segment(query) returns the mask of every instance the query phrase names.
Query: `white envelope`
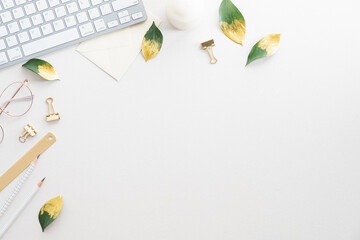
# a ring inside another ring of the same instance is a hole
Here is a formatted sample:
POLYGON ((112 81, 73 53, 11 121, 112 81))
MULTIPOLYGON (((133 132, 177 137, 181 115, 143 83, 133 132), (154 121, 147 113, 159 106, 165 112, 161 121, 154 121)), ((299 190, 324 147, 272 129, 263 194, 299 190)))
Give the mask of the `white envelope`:
POLYGON ((134 60, 135 60, 141 49, 142 40, 146 32, 154 21, 157 26, 160 26, 161 20, 152 14, 147 12, 148 19, 144 22, 104 35, 100 37, 83 42, 78 46, 76 50, 85 57, 111 76, 116 80, 120 80, 134 60))

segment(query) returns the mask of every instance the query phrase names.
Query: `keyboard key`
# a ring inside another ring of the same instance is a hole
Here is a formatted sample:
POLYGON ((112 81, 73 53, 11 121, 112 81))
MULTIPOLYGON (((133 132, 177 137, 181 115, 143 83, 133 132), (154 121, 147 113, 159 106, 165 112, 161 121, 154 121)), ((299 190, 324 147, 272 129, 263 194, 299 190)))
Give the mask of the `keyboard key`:
POLYGON ((55 9, 56 16, 59 18, 62 17, 66 15, 66 10, 64 6, 61 6, 55 9))
POLYGON ((102 3, 102 0, 91 0, 92 5, 94 6, 102 3))
POLYGON ((100 7, 100 8, 102 15, 106 15, 112 13, 112 12, 110 4, 105 4, 101 6, 100 7))
POLYGON ((12 17, 10 11, 6 11, 8 12, 4 12, 0 14, 1 19, 3 23, 6 23, 12 21, 12 17))
POLYGON ((14 4, 13 0, 2 0, 3 5, 5 9, 8 9, 14 7, 14 4))
POLYGON ((15 33, 19 31, 19 29, 20 31, 19 26, 17 22, 13 22, 9 24, 8 23, 8 28, 10 33, 15 33))
POLYGON ((30 15, 36 12, 36 9, 34 4, 33 3, 29 3, 31 4, 28 4, 24 6, 25 12, 27 15, 30 15))
POLYGON ((73 3, 70 3, 66 5, 68 10, 69 14, 75 13, 75 12, 79 11, 77 4, 75 2, 71 2, 73 3))
POLYGON ((127 10, 123 10, 125 11, 122 11, 118 13, 118 17, 121 18, 129 15, 128 11, 127 10))
POLYGON ((130 16, 125 16, 127 17, 120 18, 120 23, 122 24, 126 24, 124 23, 130 22, 131 18, 130 20, 130 16))
POLYGON ((106 29, 106 27, 105 23, 103 19, 99 19, 95 21, 94 22, 95 28, 97 32, 98 32, 102 31, 106 29))
POLYGON ((43 14, 43 15, 45 22, 47 22, 51 21, 55 19, 55 16, 53 10, 47 10, 49 11, 45 11, 43 14))
POLYGON ((42 11, 48 8, 48 4, 47 4, 46 0, 38 0, 40 1, 36 1, 36 5, 38 9, 38 11, 42 11))
POLYGON ((88 18, 86 12, 82 12, 76 15, 76 16, 79 23, 82 23, 88 21, 88 18))
POLYGON ((94 33, 95 33, 94 29, 91 23, 86 23, 88 24, 80 25, 79 29, 82 36, 85 37, 90 35, 94 33))
POLYGON ((23 30, 30 28, 32 26, 29 18, 24 18, 26 19, 22 19, 18 22, 20 22, 20 25, 23 30))
POLYGON ((68 16, 70 17, 66 17, 65 20, 66 26, 69 27, 75 26, 77 24, 74 16, 68 16))
POLYGON ((8 47, 12 47, 17 45, 18 43, 18 42, 15 36, 14 35, 6 38, 6 42, 8 46, 8 47))
POLYGON ((53 22, 54 30, 57 31, 63 30, 65 27, 63 20, 59 19, 61 20, 55 21, 53 22))
POLYGON ((9 55, 9 60, 12 61, 22 58, 22 54, 20 48, 18 47, 11 49, 7 51, 8 57, 9 55))
POLYGON ((0 26, 0 37, 4 37, 4 36, 8 35, 8 32, 5 26, 0 26))
POLYGON ((22 8, 20 7, 18 8, 16 8, 12 10, 15 20, 16 19, 22 18, 24 16, 24 12, 22 8))
POLYGON ((43 33, 43 35, 48 35, 52 33, 53 33, 53 28, 52 30, 51 24, 44 24, 46 25, 42 25, 41 28, 41 29, 43 33))
POLYGON ((0 39, 0 50, 2 50, 6 48, 6 45, 4 40, 2 39, 0 39))
POLYGON ((68 30, 57 33, 41 39, 28 43, 27 43, 22 46, 25 57, 26 56, 46 50, 56 46, 64 44, 80 38, 77 28, 73 28, 68 30))
POLYGON ((18 34, 18 38, 20 43, 24 43, 30 40, 29 36, 27 32, 23 32, 18 34))
POLYGON ((133 14, 132 15, 132 19, 135 20, 143 17, 143 13, 142 12, 138 12, 133 14))
POLYGON ((49 3, 50 7, 54 7, 60 4, 60 1, 58 0, 49 0, 49 3))
POLYGON ((0 52, 0 65, 4 64, 8 62, 8 60, 6 56, 5 52, 0 52))
POLYGON ((37 15, 33 15, 31 18, 33 25, 38 25, 43 23, 43 20, 40 14, 35 14, 37 15))
POLYGON ((89 0, 78 0, 79 6, 81 10, 85 9, 90 7, 90 3, 89 0))
POLYGON ((100 16, 99 10, 96 8, 95 8, 88 10, 88 11, 90 18, 90 19, 94 19, 100 16))
POLYGON ((111 28, 119 25, 118 21, 116 20, 114 20, 107 23, 107 24, 109 28, 111 28))
POLYGON ((35 28, 30 30, 29 32, 32 39, 35 39, 41 37, 41 33, 39 28, 37 27, 35 28))
POLYGON ((26 0, 15 0, 16 5, 20 5, 26 3, 26 0))
POLYGON ((134 5, 138 4, 138 0, 116 0, 112 2, 112 4, 114 11, 117 11, 122 9, 127 8, 134 5))

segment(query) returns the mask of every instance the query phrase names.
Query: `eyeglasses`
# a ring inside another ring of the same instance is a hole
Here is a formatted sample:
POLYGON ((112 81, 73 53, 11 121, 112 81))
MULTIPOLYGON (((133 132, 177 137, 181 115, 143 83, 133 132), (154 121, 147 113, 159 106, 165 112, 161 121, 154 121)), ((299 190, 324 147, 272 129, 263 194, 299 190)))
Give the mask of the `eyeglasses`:
MULTIPOLYGON (((31 89, 27 86, 28 80, 24 80, 23 82, 15 82, 7 86, 0 95, 0 115, 5 114, 12 117, 20 117, 24 115, 29 111, 32 106, 33 102, 33 95, 31 89)), ((4 130, 0 125, 0 145, 4 138, 4 130)))

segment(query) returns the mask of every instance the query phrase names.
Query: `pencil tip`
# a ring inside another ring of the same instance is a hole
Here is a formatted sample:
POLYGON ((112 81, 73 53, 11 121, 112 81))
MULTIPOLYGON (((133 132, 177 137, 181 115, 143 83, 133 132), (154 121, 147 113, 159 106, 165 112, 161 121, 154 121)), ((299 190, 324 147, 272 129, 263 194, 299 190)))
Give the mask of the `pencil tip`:
POLYGON ((45 177, 36 185, 40 188, 41 187, 45 179, 45 177))
POLYGON ((33 162, 36 166, 36 164, 40 156, 39 154, 33 161, 33 162))

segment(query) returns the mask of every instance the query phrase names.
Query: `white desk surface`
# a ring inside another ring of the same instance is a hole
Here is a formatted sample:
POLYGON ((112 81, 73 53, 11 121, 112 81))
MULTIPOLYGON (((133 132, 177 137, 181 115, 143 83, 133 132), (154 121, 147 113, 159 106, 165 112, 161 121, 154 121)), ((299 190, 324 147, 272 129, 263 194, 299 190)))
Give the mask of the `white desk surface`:
MULTIPOLYGON (((206 1, 204 19, 197 28, 187 31, 178 31, 171 27, 166 18, 164 0, 147 0, 147 8, 163 20, 164 45, 159 55, 147 63, 139 56, 121 81, 116 82, 75 51, 73 47, 42 57, 55 65, 62 81, 46 82, 19 65, 0 71, 1 88, 12 82, 28 78, 36 97, 34 107, 27 116, 17 119, 2 116, 0 121, 6 132, 6 138, 0 149, 0 166, 1 174, 48 131, 55 132, 58 142, 44 154, 27 184, 8 212, 12 213, 32 187, 43 176, 47 177, 44 186, 5 236, 6 240, 34 239, 39 240, 119 239, 128 240, 217 240, 221 239, 278 240, 319 240, 360 239, 360 70, 359 66, 360 40, 359 0, 330 1, 246 0, 234 1, 246 18, 248 30, 244 47, 237 45, 224 36, 218 26, 218 8, 220 1, 206 1), (268 33, 282 33, 282 41, 278 53, 272 57, 244 67, 248 53, 255 42, 268 33), (42 204, 58 195, 63 195, 64 207, 58 219, 42 234, 37 215, 42 204), (47 110, 45 99, 50 96, 54 97, 55 108, 62 115, 59 122, 48 124, 44 120, 47 110), (215 38, 216 47, 214 51, 219 61, 216 65, 210 65, 205 51, 200 50, 200 42, 215 38), (31 122, 40 134, 25 144, 20 144, 17 139, 24 125, 31 122)), ((16 182, 0 193, 1 203, 5 200, 16 182)))

